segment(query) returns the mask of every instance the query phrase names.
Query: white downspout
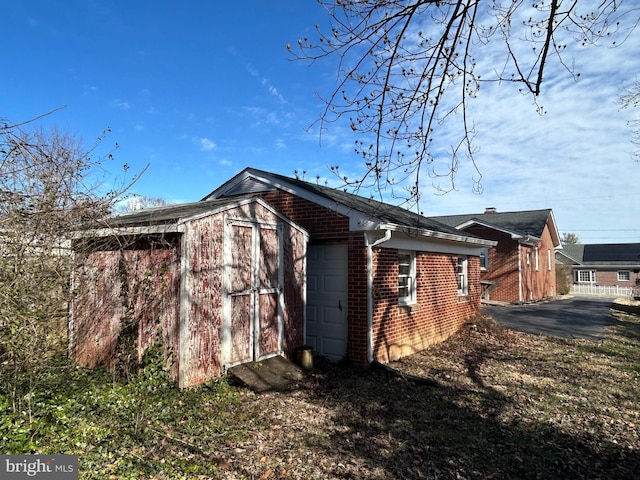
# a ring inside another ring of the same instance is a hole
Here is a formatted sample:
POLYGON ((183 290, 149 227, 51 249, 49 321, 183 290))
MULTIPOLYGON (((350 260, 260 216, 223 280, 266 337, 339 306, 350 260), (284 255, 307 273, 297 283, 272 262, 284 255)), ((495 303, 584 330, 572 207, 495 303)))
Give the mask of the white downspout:
POLYGON ((369 232, 365 232, 365 240, 367 248, 367 359, 368 363, 372 363, 373 359, 373 259, 372 248, 391 239, 392 234, 392 230, 384 230, 384 235, 380 238, 373 240, 369 239, 369 232))
POLYGON ((518 275, 519 297, 519 301, 522 302, 523 300, 523 286, 522 265, 523 260, 522 255, 522 247, 520 243, 518 243, 518 275))

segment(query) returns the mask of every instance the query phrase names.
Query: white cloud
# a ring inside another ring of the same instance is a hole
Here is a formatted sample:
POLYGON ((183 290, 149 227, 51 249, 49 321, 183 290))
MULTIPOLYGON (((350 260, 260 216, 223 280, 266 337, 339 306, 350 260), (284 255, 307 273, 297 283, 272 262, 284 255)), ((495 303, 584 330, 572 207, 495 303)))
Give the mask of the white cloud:
POLYGON ((261 84, 265 87, 269 94, 277 98, 280 102, 284 103, 285 101, 283 96, 279 92, 276 87, 272 84, 270 80, 266 77, 261 76, 261 75, 257 69, 250 65, 247 65, 246 68, 247 72, 253 77, 259 80, 261 84))
POLYGON ((126 111, 130 109, 130 105, 129 102, 123 100, 117 99, 115 99, 111 101, 111 106, 117 108, 121 109, 126 111))
MULTIPOLYGON (((639 242, 640 236, 637 220, 640 216, 640 164, 631 159, 631 133, 625 124, 633 115, 640 116, 639 111, 619 111, 618 98, 638 77, 640 69, 640 30, 636 29, 624 43, 616 48, 602 47, 582 47, 575 42, 567 48, 564 60, 581 74, 578 81, 559 63, 551 61, 546 66, 542 93, 537 101, 547 114, 539 116, 531 96, 520 95, 517 85, 506 83, 483 83, 477 99, 471 101, 468 113, 475 126, 475 160, 482 178, 482 195, 473 192, 478 175, 471 160, 462 157, 454 178, 454 191, 442 196, 434 188, 434 183, 448 187, 447 180, 434 178, 427 172, 445 171, 451 160, 451 147, 460 141, 460 114, 449 118, 434 140, 435 163, 422 167, 421 186, 422 191, 421 210, 428 215, 481 212, 489 206, 505 211, 553 208, 561 232, 574 232, 585 242, 639 242), (624 237, 614 232, 627 229, 624 237)), ((484 49, 480 67, 486 71, 502 57, 497 48, 484 49)), ((345 129, 334 123, 322 138, 333 141, 344 134, 345 129)), ((348 167, 350 177, 356 177, 362 169, 355 157, 348 167)))
POLYGON ((200 145, 200 149, 203 151, 211 151, 215 149, 216 145, 211 139, 202 137, 204 138, 197 139, 200 145))

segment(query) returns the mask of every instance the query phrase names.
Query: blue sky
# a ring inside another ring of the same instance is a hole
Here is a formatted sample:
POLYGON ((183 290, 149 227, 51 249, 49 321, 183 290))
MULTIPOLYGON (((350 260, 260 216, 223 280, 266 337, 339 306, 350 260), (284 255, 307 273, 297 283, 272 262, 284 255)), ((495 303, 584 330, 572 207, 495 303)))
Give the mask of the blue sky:
MULTIPOLYGON (((0 77, 0 116, 18 123, 60 107, 66 107, 40 121, 80 135, 88 146, 108 127, 112 130, 102 146, 120 145, 109 169, 118 174, 120 164, 128 164, 135 173, 149 163, 149 169, 133 188, 133 192, 174 202, 197 201, 248 165, 293 177, 295 170, 307 172, 305 179, 332 178, 328 166, 338 164, 349 172, 358 173, 358 158, 353 152, 354 139, 347 125, 331 125, 320 144, 317 131, 308 129, 323 109, 316 94, 329 94, 336 78, 335 62, 310 64, 292 61, 285 46, 306 35, 313 39, 315 25, 328 22, 324 11, 315 1, 283 0, 232 2, 165 2, 68 0, 64 2, 34 1, 6 3, 2 12, 3 73, 0 77)), ((631 133, 625 123, 640 111, 620 111, 617 101, 624 89, 640 79, 640 32, 634 31, 621 47, 579 50, 576 60, 582 79, 577 83, 563 72, 550 70, 541 101, 548 113, 540 117, 529 99, 504 86, 483 86, 471 109, 476 126, 477 164, 483 175, 483 194, 473 194, 473 170, 463 163, 456 178, 456 190, 445 195, 436 194, 430 177, 424 178, 421 210, 428 215, 480 212, 490 206, 502 211, 553 208, 560 232, 574 232, 587 243, 640 242, 640 164, 631 159, 631 133)), ((442 135, 443 152, 449 139, 442 135)))

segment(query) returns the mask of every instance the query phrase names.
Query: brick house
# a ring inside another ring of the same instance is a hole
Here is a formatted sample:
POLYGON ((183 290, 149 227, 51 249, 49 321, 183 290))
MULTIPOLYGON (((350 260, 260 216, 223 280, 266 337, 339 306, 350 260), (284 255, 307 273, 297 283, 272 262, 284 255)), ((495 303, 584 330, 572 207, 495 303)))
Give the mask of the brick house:
POLYGON ((255 169, 247 168, 212 192, 204 200, 220 199, 247 194, 258 195, 276 209, 309 232, 309 243, 307 257, 307 302, 305 326, 305 340, 316 352, 333 360, 344 358, 363 364, 374 360, 385 362, 419 351, 453 334, 464 321, 478 314, 480 306, 480 256, 484 248, 492 247, 496 242, 480 238, 401 208, 324 186, 255 169))
POLYGON ((296 349, 306 344, 335 362, 344 358, 360 364, 390 361, 423 349, 452 335, 464 321, 480 313, 480 255, 495 243, 398 207, 335 189, 247 167, 199 202, 144 210, 110 219, 104 224, 80 233, 75 242, 74 298, 70 317, 70 355, 83 365, 116 365, 124 356, 141 358, 147 347, 162 340, 166 361, 181 388, 197 384, 220 375, 230 366, 279 354, 294 360, 296 349))
POLYGON ((564 245, 563 249, 556 254, 556 258, 560 263, 571 266, 571 283, 578 285, 590 285, 608 287, 628 287, 635 288, 640 286, 640 243, 620 243, 616 244, 574 244, 564 245))
POLYGON ((429 217, 462 231, 497 242, 494 247, 486 248, 481 257, 481 280, 483 287, 483 300, 488 300, 512 303, 536 301, 557 295, 555 265, 555 252, 562 248, 552 209, 508 212, 498 212, 493 208, 487 208, 483 214, 471 214, 429 217))

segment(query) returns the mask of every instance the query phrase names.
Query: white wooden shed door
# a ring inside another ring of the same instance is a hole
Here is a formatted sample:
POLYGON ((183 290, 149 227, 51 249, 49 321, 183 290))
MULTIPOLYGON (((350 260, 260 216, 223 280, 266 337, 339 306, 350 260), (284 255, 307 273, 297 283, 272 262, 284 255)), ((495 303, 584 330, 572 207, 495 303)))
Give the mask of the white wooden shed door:
POLYGON ((227 366, 263 359, 281 352, 283 327, 282 290, 281 286, 283 282, 281 229, 277 226, 239 221, 228 221, 225 239, 226 266, 225 273, 227 282, 226 309, 223 331, 223 346, 226 350, 227 366))
POLYGON ((347 245, 309 245, 307 260, 307 297, 306 336, 305 343, 313 348, 316 353, 323 355, 334 361, 338 361, 345 357, 347 350, 347 245))

